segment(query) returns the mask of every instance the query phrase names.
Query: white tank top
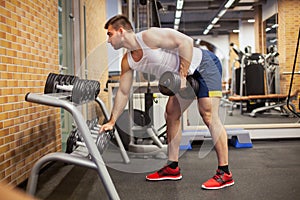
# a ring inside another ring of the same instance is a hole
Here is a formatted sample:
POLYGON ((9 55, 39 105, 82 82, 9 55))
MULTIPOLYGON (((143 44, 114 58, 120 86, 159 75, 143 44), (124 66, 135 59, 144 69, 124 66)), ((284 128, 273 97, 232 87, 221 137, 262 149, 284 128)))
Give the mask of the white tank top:
MULTIPOLYGON (((142 35, 143 31, 136 34, 137 40, 142 49, 143 53, 143 57, 137 62, 134 61, 129 50, 127 53, 129 65, 131 69, 142 72, 147 73, 154 75, 158 78, 165 72, 168 71, 175 72, 179 72, 179 63, 180 65, 178 50, 168 50, 159 48, 157 49, 152 49, 143 42, 142 35)), ((196 68, 199 66, 202 59, 202 51, 198 48, 193 47, 193 56, 191 64, 189 68, 188 74, 193 74, 196 68)))

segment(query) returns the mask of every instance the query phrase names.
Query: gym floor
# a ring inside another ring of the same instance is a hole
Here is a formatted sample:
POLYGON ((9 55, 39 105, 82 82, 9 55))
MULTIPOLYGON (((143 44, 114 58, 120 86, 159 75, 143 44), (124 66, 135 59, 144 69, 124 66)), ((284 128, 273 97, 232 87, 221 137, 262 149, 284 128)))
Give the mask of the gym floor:
MULTIPOLYGON (((165 160, 161 159, 146 158, 134 157, 130 156, 131 164, 123 164, 122 159, 118 152, 115 148, 109 147, 103 156, 108 168, 109 172, 121 199, 127 200, 132 199, 150 200, 171 199, 187 200, 202 199, 218 200, 223 199, 241 199, 246 200, 261 199, 268 200, 285 199, 290 200, 299 198, 300 194, 300 187, 299 183, 300 175, 300 140, 259 140, 253 141, 253 148, 237 149, 231 146, 229 148, 229 156, 230 168, 233 173, 235 182, 234 186, 219 190, 201 190, 201 184, 214 175, 216 167, 216 155, 214 150, 203 150, 204 143, 194 141, 192 150, 188 150, 182 153, 180 160, 180 165, 183 176, 182 180, 174 181, 149 182, 145 180, 145 175, 159 166, 162 166, 165 160)), ((100 199, 108 199, 108 198, 100 179, 95 171, 86 168, 69 165, 62 163, 55 163, 46 168, 39 177, 38 186, 36 196, 41 199, 53 200, 100 199)), ((25 184, 19 186, 24 189, 25 184)))

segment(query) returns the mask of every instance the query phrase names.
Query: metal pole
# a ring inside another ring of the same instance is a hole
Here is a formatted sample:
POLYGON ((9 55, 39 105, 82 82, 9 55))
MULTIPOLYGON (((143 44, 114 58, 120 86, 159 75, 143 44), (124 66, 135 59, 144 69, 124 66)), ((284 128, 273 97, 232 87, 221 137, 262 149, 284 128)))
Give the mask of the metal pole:
MULTIPOLYGON (((243 94, 244 78, 244 74, 245 62, 244 62, 246 57, 247 56, 243 55, 241 60, 241 64, 240 67, 241 65, 240 76, 240 95, 242 98, 243 94)), ((240 101, 240 112, 242 115, 243 111, 243 106, 242 108, 243 103, 244 102, 240 101)))
POLYGON ((133 12, 132 5, 132 3, 133 5, 132 0, 128 0, 128 18, 131 23, 133 20, 132 16, 133 12))

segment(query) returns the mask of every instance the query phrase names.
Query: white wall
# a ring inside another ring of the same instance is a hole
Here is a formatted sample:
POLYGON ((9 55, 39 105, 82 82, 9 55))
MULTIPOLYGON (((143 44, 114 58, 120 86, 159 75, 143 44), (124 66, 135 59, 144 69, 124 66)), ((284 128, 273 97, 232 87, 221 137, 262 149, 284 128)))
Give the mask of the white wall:
POLYGON ((277 13, 278 13, 278 4, 277 0, 267 0, 266 4, 263 4, 262 7, 262 21, 264 21, 272 16, 277 13))
POLYGON ((253 54, 255 51, 255 36, 254 25, 253 23, 249 23, 246 21, 244 21, 240 20, 239 25, 239 31, 240 29, 239 36, 239 48, 244 52, 245 47, 247 46, 251 46, 253 54))
MULTIPOLYGON (((123 53, 123 51, 122 49, 118 50, 114 50, 111 45, 107 43, 108 55, 108 70, 109 72, 114 71, 121 71, 120 67, 121 65, 121 61, 123 53)), ((121 14, 122 10, 122 7, 121 0, 106 0, 106 2, 107 20, 112 17, 118 14, 121 14)))

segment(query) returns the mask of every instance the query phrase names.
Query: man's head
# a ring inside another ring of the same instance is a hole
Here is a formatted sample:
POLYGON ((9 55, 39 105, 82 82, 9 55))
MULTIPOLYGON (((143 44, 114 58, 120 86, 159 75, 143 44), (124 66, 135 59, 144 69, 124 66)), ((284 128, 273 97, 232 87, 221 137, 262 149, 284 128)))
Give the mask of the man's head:
POLYGON ((104 27, 106 30, 107 28, 108 41, 113 47, 115 50, 119 49, 123 47, 123 41, 124 37, 123 37, 125 32, 133 32, 133 28, 130 22, 126 16, 122 15, 116 15, 107 21, 104 27))
POLYGON ((104 27, 106 29, 108 29, 110 25, 117 31, 118 29, 122 27, 123 28, 128 31, 133 31, 133 28, 130 22, 126 16, 122 15, 117 15, 109 19, 106 23, 104 27))

